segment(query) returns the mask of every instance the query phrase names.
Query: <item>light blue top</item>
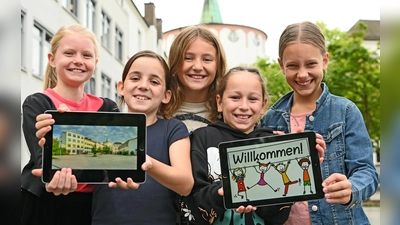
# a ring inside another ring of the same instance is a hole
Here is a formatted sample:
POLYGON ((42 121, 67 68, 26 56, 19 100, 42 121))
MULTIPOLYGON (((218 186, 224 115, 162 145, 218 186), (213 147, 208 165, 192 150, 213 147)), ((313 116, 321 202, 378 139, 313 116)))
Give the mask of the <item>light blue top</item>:
MULTIPOLYGON (((326 147, 324 160, 321 166, 323 180, 333 173, 338 173, 345 174, 352 184, 352 198, 348 205, 334 204, 327 203, 325 199, 309 201, 309 209, 313 225, 325 224, 352 225, 364 225, 370 223, 362 207, 362 202, 370 197, 376 192, 378 185, 378 175, 375 167, 373 163, 373 153, 371 141, 368 133, 361 113, 357 106, 349 100, 342 97, 336 96, 330 93, 325 83, 321 83, 323 91, 316 103, 316 110, 310 115, 306 115, 305 131, 314 131, 322 135, 326 143, 326 147)), ((287 133, 290 133, 290 111, 293 99, 293 91, 280 98, 263 117, 260 123, 262 127, 267 127, 287 133)))

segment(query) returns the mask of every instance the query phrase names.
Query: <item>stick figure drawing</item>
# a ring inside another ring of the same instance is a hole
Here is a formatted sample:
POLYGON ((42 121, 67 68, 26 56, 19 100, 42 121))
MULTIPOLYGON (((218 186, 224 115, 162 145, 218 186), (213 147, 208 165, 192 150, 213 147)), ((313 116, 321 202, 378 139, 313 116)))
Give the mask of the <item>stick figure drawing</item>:
POLYGON ((271 165, 271 163, 264 163, 256 162, 260 165, 254 167, 256 171, 256 172, 260 174, 260 178, 258 182, 251 186, 247 186, 247 189, 250 189, 257 185, 263 186, 267 185, 268 186, 275 192, 279 191, 280 188, 274 189, 270 184, 265 181, 265 173, 270 169, 271 165))
POLYGON ((232 174, 233 174, 232 178, 237 184, 237 186, 238 190, 237 195, 241 197, 242 200, 245 197, 248 202, 249 200, 247 197, 247 193, 246 188, 244 182, 246 170, 247 169, 239 167, 234 169, 233 168, 232 174), (245 196, 242 195, 241 192, 244 192, 245 196))

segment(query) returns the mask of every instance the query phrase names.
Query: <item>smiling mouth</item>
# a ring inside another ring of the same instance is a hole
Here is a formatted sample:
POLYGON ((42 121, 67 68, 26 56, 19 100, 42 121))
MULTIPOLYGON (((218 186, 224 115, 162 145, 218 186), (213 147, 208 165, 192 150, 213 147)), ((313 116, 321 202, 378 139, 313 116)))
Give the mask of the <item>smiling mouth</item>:
POLYGON ((235 115, 237 118, 242 119, 248 119, 252 116, 248 115, 244 116, 245 115, 235 115))
POLYGON ((134 96, 136 99, 141 100, 148 100, 151 99, 145 96, 134 96))
POLYGON ((77 73, 81 73, 86 71, 79 69, 69 69, 69 71, 76 72, 77 73))
POLYGON ((187 75, 191 78, 196 79, 202 79, 206 77, 207 76, 197 75, 187 75))
POLYGON ((305 86, 311 83, 313 81, 311 80, 303 82, 296 82, 298 85, 305 86))

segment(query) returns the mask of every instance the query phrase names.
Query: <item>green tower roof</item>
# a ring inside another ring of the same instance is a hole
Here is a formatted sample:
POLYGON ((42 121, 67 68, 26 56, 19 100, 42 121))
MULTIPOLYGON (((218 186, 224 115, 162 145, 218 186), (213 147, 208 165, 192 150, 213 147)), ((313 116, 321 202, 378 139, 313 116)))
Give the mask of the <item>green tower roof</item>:
POLYGON ((223 23, 218 4, 217 0, 204 0, 204 3, 201 17, 200 22, 200 24, 215 23, 223 23))

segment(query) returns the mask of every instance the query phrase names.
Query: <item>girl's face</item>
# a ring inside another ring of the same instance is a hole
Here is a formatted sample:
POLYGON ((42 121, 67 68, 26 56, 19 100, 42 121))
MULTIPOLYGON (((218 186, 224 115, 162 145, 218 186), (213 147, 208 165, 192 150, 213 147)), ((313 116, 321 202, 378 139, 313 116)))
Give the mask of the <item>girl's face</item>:
POLYGON ((267 99, 263 99, 262 88, 259 78, 255 74, 245 71, 238 71, 231 74, 227 82, 225 90, 222 97, 219 95, 216 96, 218 111, 223 114, 224 122, 233 128, 248 134, 253 131, 255 125, 263 114, 267 99))
POLYGON ((282 72, 285 74, 286 80, 289 85, 294 91, 298 98, 306 98, 311 100, 318 99, 322 90, 320 86, 323 78, 323 71, 327 69, 328 66, 329 54, 321 55, 320 49, 310 44, 299 43, 295 43, 287 46, 284 50, 282 59, 278 59, 282 72))
POLYGON ((133 62, 124 81, 118 81, 118 91, 120 95, 124 97, 129 112, 141 112, 146 114, 148 121, 155 122, 157 112, 161 103, 165 104, 169 102, 171 95, 171 91, 166 89, 165 72, 161 62, 157 59, 149 57, 140 57, 133 62))
POLYGON ((216 76, 217 64, 217 56, 216 49, 212 45, 200 38, 196 38, 188 47, 184 57, 184 61, 181 69, 178 74, 179 81, 182 83, 184 91, 186 97, 192 99, 185 99, 185 101, 192 102, 203 102, 207 100, 208 89, 214 80, 216 76))
POLYGON ((76 33, 72 33, 64 36, 59 42, 59 46, 55 54, 48 53, 48 57, 50 65, 55 68, 58 76, 58 81, 57 85, 65 85, 71 87, 79 87, 83 85, 91 77, 93 73, 98 60, 95 54, 95 47, 93 41, 89 38, 87 36, 76 33))

